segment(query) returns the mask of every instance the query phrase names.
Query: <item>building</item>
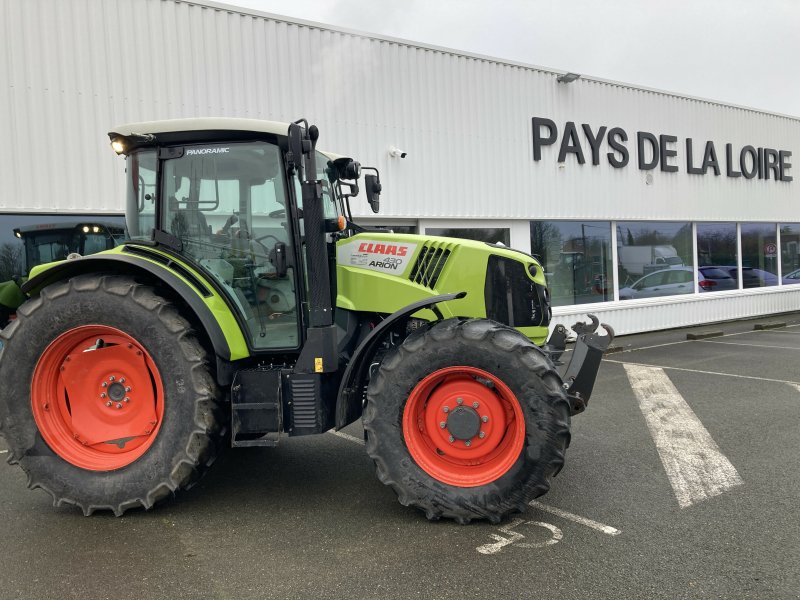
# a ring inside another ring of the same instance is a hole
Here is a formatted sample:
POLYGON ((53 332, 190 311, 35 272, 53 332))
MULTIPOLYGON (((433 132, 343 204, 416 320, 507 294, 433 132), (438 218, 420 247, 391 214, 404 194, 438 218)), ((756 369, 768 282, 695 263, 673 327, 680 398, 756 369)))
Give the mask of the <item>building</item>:
POLYGON ((500 242, 539 255, 551 282, 556 320, 570 324, 591 310, 622 334, 800 309, 800 229, 796 156, 800 143, 800 118, 582 76, 575 79, 557 71, 234 8, 205 1, 157 0, 32 0, 4 3, 1 13, 4 53, 13 59, 0 63, 0 114, 7 138, 0 148, 0 243, 12 243, 11 227, 76 214, 78 219, 118 216, 123 208, 123 164, 108 147, 106 132, 118 123, 195 116, 225 116, 290 121, 304 116, 321 128, 321 145, 379 168, 384 187, 381 215, 374 217, 364 201, 353 208, 363 220, 408 231, 463 236, 500 242))

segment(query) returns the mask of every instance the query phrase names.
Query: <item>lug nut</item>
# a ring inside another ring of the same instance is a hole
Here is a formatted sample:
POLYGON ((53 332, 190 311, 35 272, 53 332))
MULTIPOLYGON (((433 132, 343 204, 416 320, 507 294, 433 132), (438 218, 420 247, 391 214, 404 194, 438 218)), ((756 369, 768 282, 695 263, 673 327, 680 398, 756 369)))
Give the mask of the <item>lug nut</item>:
POLYGON ((451 434, 448 439, 450 443, 452 443, 456 440, 455 439, 451 434))
POLYGON ((121 409, 123 405, 121 403, 117 403, 116 406, 117 409, 121 409))
POLYGON ((129 403, 130 402, 130 398, 129 397, 125 397, 124 400, 125 403, 129 403))
POLYGON ((463 398, 457 398, 457 404, 462 405, 463 403, 463 398))
POLYGON ((469 447, 470 445, 471 447, 471 441, 469 440, 465 440, 465 446, 469 447))
POLYGON ((100 398, 104 398, 106 397, 106 393, 101 393, 100 396, 100 398))
POLYGON ((481 419, 481 421, 485 423, 489 421, 489 417, 487 416, 482 416, 481 419))
POLYGON ((444 429, 446 426, 446 422, 442 421, 444 422, 440 422, 440 428, 444 429))
POLYGON ((127 392, 130 392, 131 390, 131 386, 130 388, 129 386, 125 388, 126 393, 127 392))
POLYGON ((108 386, 107 382, 102 382, 101 385, 102 388, 106 388, 108 386))
POLYGON ((478 402, 473 402, 472 406, 474 409, 478 409, 479 407, 480 406, 478 402))
POLYGON ((448 406, 444 406, 443 408, 443 412, 446 413, 448 413, 450 409, 449 408, 448 406))
POLYGON ((112 406, 112 402, 111 401, 107 401, 105 405, 108 407, 111 407, 112 406))
POLYGON ((119 382, 122 384, 126 383, 125 382, 125 378, 123 377, 124 378, 120 378, 119 382))
POLYGON ((109 377, 109 381, 112 382, 116 381, 115 380, 115 375, 114 377, 113 375, 109 377))
POLYGON ((479 438, 483 439, 484 437, 485 439, 485 432, 481 431, 479 433, 479 438))

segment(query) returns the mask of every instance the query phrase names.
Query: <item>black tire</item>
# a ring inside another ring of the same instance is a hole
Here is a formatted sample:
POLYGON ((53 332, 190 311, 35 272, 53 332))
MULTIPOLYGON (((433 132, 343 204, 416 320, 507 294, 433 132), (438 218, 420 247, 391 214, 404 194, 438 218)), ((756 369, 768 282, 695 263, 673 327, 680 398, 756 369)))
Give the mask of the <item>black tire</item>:
POLYGON ((569 443, 570 411, 560 377, 542 351, 516 330, 490 320, 466 320, 450 319, 414 333, 386 357, 368 387, 364 426, 368 434, 366 448, 375 463, 379 480, 394 489, 401 504, 416 507, 425 512, 428 519, 451 518, 464 525, 473 519, 487 519, 495 523, 510 514, 525 510, 527 503, 549 491, 550 479, 563 467, 565 451, 569 443), (524 416, 524 443, 516 462, 502 475, 490 482, 472 487, 462 487, 444 483, 419 466, 409 451, 403 429, 403 416, 407 399, 420 381, 439 370, 455 366, 484 370, 506 385, 516 397, 524 416))
POLYGON ((88 516, 98 510, 109 510, 118 516, 133 507, 150 508, 157 502, 191 486, 214 460, 225 432, 219 406, 220 392, 209 370, 207 353, 192 333, 189 323, 169 301, 157 295, 152 288, 120 276, 83 276, 51 285, 19 308, 17 319, 0 333, 3 342, 0 357, 0 431, 10 447, 9 463, 18 464, 28 474, 28 488, 42 488, 51 495, 55 506, 76 505, 88 516), (100 471, 77 467, 56 454, 43 439, 32 412, 31 391, 32 375, 39 359, 53 340, 65 332, 89 324, 113 327, 136 339, 153 359, 161 375, 164 393, 163 414, 159 430, 147 451, 132 463, 114 470, 100 471))

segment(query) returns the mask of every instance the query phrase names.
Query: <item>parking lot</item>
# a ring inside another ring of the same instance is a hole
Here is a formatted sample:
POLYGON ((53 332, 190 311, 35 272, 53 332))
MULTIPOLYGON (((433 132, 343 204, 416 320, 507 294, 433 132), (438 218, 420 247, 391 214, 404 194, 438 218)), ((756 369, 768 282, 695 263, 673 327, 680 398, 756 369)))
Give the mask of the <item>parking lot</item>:
POLYGON ((573 419, 573 435, 566 465, 549 492, 518 517, 500 524, 428 522, 420 512, 400 506, 391 490, 378 482, 365 452, 359 424, 337 434, 282 440, 278 448, 228 451, 198 486, 150 512, 133 511, 118 519, 104 513, 87 519, 72 508, 53 508, 47 493, 26 490, 23 472, 0 461, 0 598, 139 598, 143 597, 276 598, 472 598, 491 597, 604 598, 800 598, 800 463, 796 456, 800 440, 800 313, 620 338, 614 342, 622 351, 607 355, 588 412, 573 419), (724 332, 723 336, 687 341, 687 333, 724 332), (776 329, 754 330, 755 324, 786 324, 776 329))

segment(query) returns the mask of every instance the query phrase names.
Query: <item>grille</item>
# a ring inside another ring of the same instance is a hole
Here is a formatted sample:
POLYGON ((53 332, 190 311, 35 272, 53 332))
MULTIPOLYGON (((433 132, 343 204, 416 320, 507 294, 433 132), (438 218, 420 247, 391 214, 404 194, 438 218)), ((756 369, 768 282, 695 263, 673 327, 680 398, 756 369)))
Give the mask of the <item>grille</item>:
POLYGON ((414 282, 432 289, 435 288, 437 282, 444 268, 452 251, 447 246, 436 244, 426 244, 423 247, 413 267, 409 279, 414 282))
POLYGON ((316 379, 301 379, 299 376, 292 379, 293 420, 295 428, 315 428, 317 424, 316 395, 316 379))

